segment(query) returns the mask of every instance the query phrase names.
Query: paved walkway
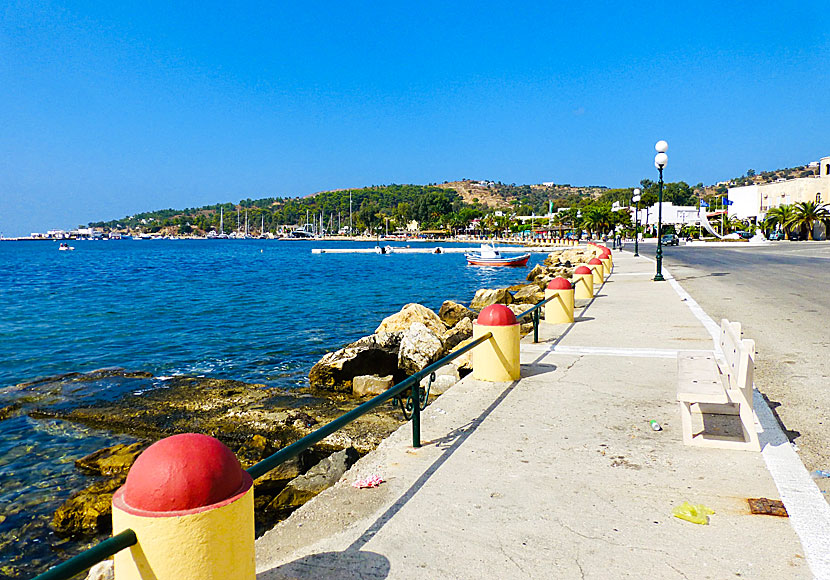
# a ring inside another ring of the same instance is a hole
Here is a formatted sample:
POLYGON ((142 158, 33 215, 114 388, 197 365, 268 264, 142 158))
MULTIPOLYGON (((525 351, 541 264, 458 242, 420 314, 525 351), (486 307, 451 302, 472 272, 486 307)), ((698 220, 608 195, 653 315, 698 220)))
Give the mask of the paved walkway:
MULTIPOLYGON (((676 351, 687 349, 712 349, 711 324, 678 293, 673 282, 653 283, 653 263, 617 252, 615 272, 572 325, 545 326, 539 344, 522 344, 522 379, 514 383, 485 383, 466 378, 432 403, 423 414, 423 448, 411 448, 411 429, 407 424, 349 471, 343 479, 257 541, 258 578, 604 578, 825 578, 830 518, 826 512, 804 513, 818 492, 805 472, 781 488, 768 470, 769 457, 761 453, 692 448, 682 445, 679 412, 675 399, 676 351), (798 512, 791 519, 749 515, 746 498, 781 498, 783 488, 798 512), (673 518, 670 510, 686 500, 715 509, 708 526, 697 525, 673 518), (355 479, 378 473, 387 481, 377 489, 359 490, 350 486, 355 479), (647 423, 656 419, 664 429, 655 433, 647 423)), ((768 422, 761 440, 766 449, 790 448, 769 424, 766 406, 757 413, 768 422)))

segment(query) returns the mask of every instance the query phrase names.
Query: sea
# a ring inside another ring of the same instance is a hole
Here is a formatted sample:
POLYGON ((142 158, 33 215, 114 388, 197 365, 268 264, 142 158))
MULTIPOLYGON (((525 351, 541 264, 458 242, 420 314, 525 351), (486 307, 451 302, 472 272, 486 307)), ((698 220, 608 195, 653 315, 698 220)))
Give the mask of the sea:
MULTIPOLYGON (((45 404, 70 406, 163 387, 166 378, 179 375, 226 378, 288 389, 307 386, 309 369, 325 354, 374 331, 382 319, 414 301, 437 311, 445 299, 468 304, 478 288, 503 287, 523 282, 529 269, 544 259, 545 254, 533 254, 527 268, 492 268, 468 266, 462 253, 312 253, 312 248, 373 248, 376 243, 267 240, 72 240, 75 251, 59 251, 57 241, 0 242, 0 409, 21 403, 21 383, 33 382, 61 385, 45 404), (150 373, 153 377, 128 379, 103 372, 100 379, 78 383, 54 378, 67 373, 84 373, 111 367, 150 373)), ((52 419, 35 419, 22 412, 0 420, 0 578, 28 578, 98 540, 94 538, 62 538, 48 526, 54 511, 72 494, 91 482, 74 467, 74 461, 100 448, 133 438, 52 419)), ((409 241, 411 247, 436 248, 441 244, 409 241)), ((394 249, 407 243, 388 242, 394 249)))

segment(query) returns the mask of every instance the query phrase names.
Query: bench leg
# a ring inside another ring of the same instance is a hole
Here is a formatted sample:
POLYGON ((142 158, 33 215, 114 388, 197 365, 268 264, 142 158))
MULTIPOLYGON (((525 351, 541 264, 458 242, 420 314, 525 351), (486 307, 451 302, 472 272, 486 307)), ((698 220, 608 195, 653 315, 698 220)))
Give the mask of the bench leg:
POLYGON ((681 401, 679 403, 680 409, 683 441, 685 445, 693 445, 692 421, 691 414, 691 404, 687 402, 681 401))
POLYGON ((755 426, 755 418, 752 404, 742 403, 739 406, 739 413, 741 424, 743 429, 745 445, 748 450, 760 451, 760 445, 758 435, 755 426))

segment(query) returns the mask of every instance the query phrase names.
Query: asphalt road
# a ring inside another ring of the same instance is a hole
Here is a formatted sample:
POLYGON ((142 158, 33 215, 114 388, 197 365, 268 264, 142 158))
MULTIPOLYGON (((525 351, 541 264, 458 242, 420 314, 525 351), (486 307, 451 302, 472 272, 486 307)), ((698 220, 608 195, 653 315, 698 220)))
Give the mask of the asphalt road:
MULTIPOLYGON (((714 320, 728 318, 742 323, 745 337, 756 340, 756 387, 767 399, 789 437, 797 446, 802 460, 810 473, 818 469, 830 472, 830 242, 775 242, 763 247, 728 248, 674 247, 664 248, 664 264, 681 284, 714 320)), ((830 479, 818 479, 819 488, 830 497, 830 479)), ((647 244, 641 254, 653 257, 656 246, 647 244)))

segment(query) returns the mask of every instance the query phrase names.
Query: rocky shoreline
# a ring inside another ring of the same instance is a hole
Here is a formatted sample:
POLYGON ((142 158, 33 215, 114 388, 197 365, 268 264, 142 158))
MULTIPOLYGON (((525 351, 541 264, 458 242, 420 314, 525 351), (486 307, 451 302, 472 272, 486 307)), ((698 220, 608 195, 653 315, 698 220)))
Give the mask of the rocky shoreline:
MULTIPOLYGON (((75 462, 76 468, 94 479, 90 486, 73 494, 55 513, 51 525, 58 535, 81 538, 108 533, 111 528, 111 496, 123 483, 135 458, 152 442, 177 433, 197 432, 215 436, 235 452, 244 468, 250 466, 420 370, 471 340, 473 322, 481 309, 493 303, 505 304, 518 315, 544 298, 544 287, 555 277, 571 278, 575 266, 593 257, 591 249, 575 248, 550 253, 542 264, 529 271, 525 284, 477 291, 469 306, 446 300, 437 313, 415 302, 381 321, 375 332, 325 355, 309 370, 309 388, 288 390, 230 380, 178 376, 164 381, 162 387, 132 392, 112 400, 101 400, 73 405, 54 404, 67 400, 59 381, 37 381, 3 389, 23 395, 13 404, 0 409, 0 421, 23 412, 34 419, 58 419, 134 437, 137 442, 104 448, 75 462)), ((328 437, 313 448, 255 481, 255 501, 257 536, 324 489, 334 484, 360 456, 370 451, 405 421, 392 401, 328 437)), ((438 396, 471 370, 469 352, 439 370, 430 395, 438 396)), ((145 373, 129 373, 120 369, 104 369, 84 375, 63 375, 61 379, 71 381, 92 380, 103 375, 117 378, 152 378, 145 373)), ((522 330, 529 333, 533 324, 525 323, 522 330)))

